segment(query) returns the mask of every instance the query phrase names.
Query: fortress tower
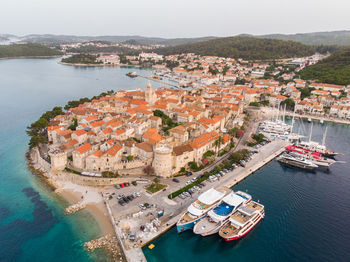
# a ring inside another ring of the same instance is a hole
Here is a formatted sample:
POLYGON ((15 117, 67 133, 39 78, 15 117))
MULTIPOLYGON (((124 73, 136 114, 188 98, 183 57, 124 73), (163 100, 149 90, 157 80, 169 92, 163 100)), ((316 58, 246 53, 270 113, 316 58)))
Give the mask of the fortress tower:
POLYGON ((148 82, 145 93, 145 98, 146 102, 147 102, 151 105, 152 105, 156 102, 157 98, 157 96, 151 86, 150 81, 148 81, 148 82))
POLYGON ((49 151, 49 155, 51 160, 51 170, 54 171, 61 171, 65 169, 67 164, 67 153, 58 149, 54 149, 49 151))
POLYGON ((163 177, 170 177, 172 174, 172 152, 173 150, 171 146, 164 144, 159 144, 154 150, 154 156, 153 165, 155 173, 155 175, 163 177))

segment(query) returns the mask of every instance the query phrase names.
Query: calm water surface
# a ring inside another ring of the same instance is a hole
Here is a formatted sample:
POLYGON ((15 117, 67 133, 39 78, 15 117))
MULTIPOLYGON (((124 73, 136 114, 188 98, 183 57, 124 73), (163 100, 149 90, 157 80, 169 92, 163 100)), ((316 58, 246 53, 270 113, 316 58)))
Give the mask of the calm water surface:
MULTIPOLYGON (((344 154, 336 158, 348 163, 338 163, 332 166, 329 172, 319 171, 315 173, 284 167, 274 160, 233 188, 237 190, 242 190, 252 194, 253 198, 265 205, 265 219, 252 231, 244 238, 235 242, 226 242, 217 235, 206 237, 197 236, 190 231, 178 234, 174 228, 153 242, 156 248, 150 250, 144 247, 144 252, 148 261, 154 262, 165 261, 198 261, 202 262, 227 261, 350 261, 350 142, 350 130, 349 126, 328 123, 328 144, 330 148, 344 154)), ((315 123, 313 130, 313 139, 321 141, 325 126, 315 123)), ((304 122, 305 130, 309 130, 311 124, 304 122)))
POLYGON ((63 213, 64 207, 68 205, 64 200, 53 194, 43 181, 29 172, 27 168, 24 155, 27 149, 28 138, 25 133, 25 127, 35 120, 45 111, 57 106, 65 105, 68 100, 94 96, 104 91, 122 89, 128 90, 145 87, 147 82, 143 79, 130 79, 124 75, 129 71, 136 71, 146 75, 150 74, 149 70, 127 68, 75 67, 61 65, 57 64, 58 59, 15 59, 11 60, 0 60, 0 195, 0 261, 109 261, 108 257, 101 251, 94 254, 87 254, 82 247, 83 242, 100 236, 100 231, 97 223, 89 213, 84 211, 66 217, 63 213))

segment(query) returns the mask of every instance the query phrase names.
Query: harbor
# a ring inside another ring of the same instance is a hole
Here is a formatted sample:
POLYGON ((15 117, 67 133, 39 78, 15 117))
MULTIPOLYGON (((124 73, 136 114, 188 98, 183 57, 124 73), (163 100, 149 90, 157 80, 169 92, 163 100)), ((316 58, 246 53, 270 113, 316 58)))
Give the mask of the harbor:
MULTIPOLYGON (((112 200, 106 200, 107 205, 112 206, 110 214, 111 220, 114 221, 115 231, 122 243, 127 261, 146 261, 141 248, 150 246, 153 241, 173 227, 179 219, 188 206, 200 193, 195 193, 193 197, 182 200, 178 198, 171 200, 167 198, 168 191, 158 193, 156 196, 149 196, 147 202, 156 203, 156 207, 150 209, 146 212, 140 211, 137 207, 130 212, 121 212, 122 208, 112 200), (156 212, 156 208, 164 210, 164 216, 158 218, 148 214, 156 212), (144 225, 147 220, 146 230, 140 232, 140 227, 144 225)), ((259 149, 259 152, 253 156, 251 160, 247 163, 245 167, 239 167, 228 173, 219 180, 212 183, 208 183, 199 191, 202 192, 214 187, 224 186, 230 188, 236 185, 261 168, 282 153, 289 142, 281 140, 275 140, 259 149)), ((140 203, 146 201, 145 199, 140 199, 140 203)), ((104 195, 112 190, 112 189, 106 191, 104 195)), ((180 181, 186 179, 179 177, 180 181)), ((168 182, 171 185, 170 178, 168 182)), ((168 183, 165 180, 163 183, 168 183)), ((137 206, 138 202, 134 204, 137 206)))
MULTIPOLYGON (((151 250, 146 246, 143 251, 148 261, 156 262, 165 260, 170 262, 177 261, 181 256, 177 253, 186 252, 187 260, 211 261, 212 255, 224 260, 228 257, 240 261, 255 261, 251 250, 255 250, 254 255, 259 254, 263 257, 263 261, 269 261, 279 259, 286 261, 291 261, 296 258, 303 262, 307 252, 311 258, 319 257, 320 251, 324 256, 336 258, 336 254, 332 255, 326 250, 329 243, 326 239, 331 235, 333 240, 339 245, 341 244, 335 234, 324 228, 317 234, 309 228, 314 221, 319 226, 332 216, 324 213, 321 203, 325 197, 324 193, 333 194, 334 198, 345 192, 345 186, 340 192, 335 190, 338 180, 349 181, 349 177, 341 171, 349 163, 341 163, 331 166, 330 170, 317 169, 313 172, 298 168, 292 168, 282 165, 276 161, 271 161, 233 187, 234 191, 247 191, 257 200, 265 206, 266 216, 249 234, 239 241, 231 241, 226 243, 217 235, 205 237, 199 236, 189 230, 179 234, 174 228, 151 242, 156 246, 151 250), (294 247, 298 250, 298 254, 286 252, 287 247, 296 241, 302 241, 299 243, 308 243, 307 247, 301 244, 294 247), (320 239, 323 250, 317 248, 317 253, 311 248, 314 238, 320 239), (167 251, 163 250, 170 244, 175 247, 167 251), (301 212, 305 218, 300 218, 301 212)), ((335 125, 337 126, 329 126, 327 144, 331 148, 338 152, 347 153, 346 145, 339 144, 340 136, 346 133, 347 127, 335 125)), ((325 128, 319 124, 314 124, 314 131, 313 140, 321 141, 325 128)), ((337 160, 344 160, 344 156, 340 155, 337 160)), ((337 230, 338 235, 344 236, 344 233, 337 230)), ((304 123, 308 129, 311 124, 304 123)), ((340 224, 342 222, 336 219, 340 224)))

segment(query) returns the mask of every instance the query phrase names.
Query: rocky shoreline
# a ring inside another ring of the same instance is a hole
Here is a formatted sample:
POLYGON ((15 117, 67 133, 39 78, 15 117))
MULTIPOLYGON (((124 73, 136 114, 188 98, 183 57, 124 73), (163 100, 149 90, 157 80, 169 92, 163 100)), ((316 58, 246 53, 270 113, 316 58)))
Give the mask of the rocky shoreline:
POLYGON ((72 214, 82 209, 88 210, 98 223, 103 236, 100 238, 86 242, 84 246, 88 248, 89 252, 99 248, 103 248, 112 254, 114 261, 126 261, 118 242, 116 240, 115 233, 107 212, 103 199, 97 188, 80 186, 70 182, 64 181, 59 181, 42 166, 36 161, 32 157, 34 153, 34 149, 30 149, 25 155, 27 161, 27 165, 32 174, 37 175, 40 177, 52 188, 53 192, 68 201, 70 205, 64 209, 66 215, 72 214))

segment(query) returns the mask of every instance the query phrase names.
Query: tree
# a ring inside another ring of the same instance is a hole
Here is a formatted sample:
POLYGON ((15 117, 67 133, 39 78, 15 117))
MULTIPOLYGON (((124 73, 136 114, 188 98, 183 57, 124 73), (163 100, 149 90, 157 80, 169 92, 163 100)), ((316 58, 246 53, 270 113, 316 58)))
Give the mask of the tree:
POLYGON ((286 105, 287 110, 293 111, 294 110, 295 102, 293 99, 289 98, 285 99, 284 101, 282 101, 280 105, 282 105, 280 106, 286 105))
POLYGON ((152 175, 154 172, 154 168, 150 165, 149 165, 145 167, 143 171, 148 175, 152 175))
POLYGON ((224 137, 220 136, 214 141, 214 145, 216 148, 216 153, 218 154, 219 149, 221 145, 222 145, 224 141, 223 142, 223 138, 224 137))
POLYGON ((160 182, 160 178, 157 177, 153 179, 153 182, 157 184, 160 182))
POLYGON ((134 156, 130 155, 129 155, 126 157, 127 161, 132 161, 134 158, 134 156))
POLYGON ((249 105, 249 106, 253 106, 258 107, 259 105, 259 103, 257 102, 251 102, 249 105))
POLYGON ((229 135, 233 137, 236 137, 237 135, 237 133, 239 129, 238 127, 233 127, 233 128, 228 130, 229 135))

